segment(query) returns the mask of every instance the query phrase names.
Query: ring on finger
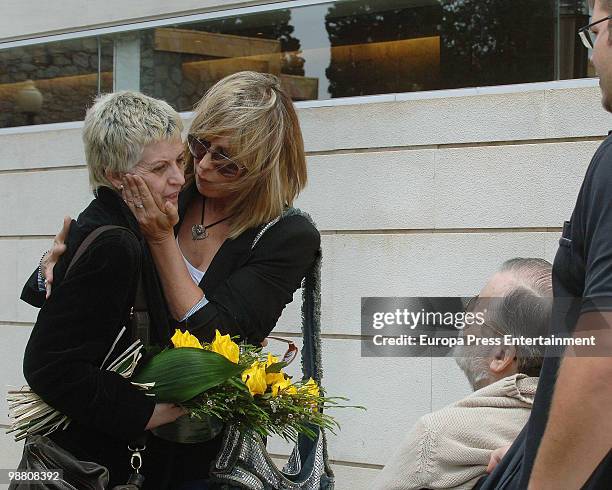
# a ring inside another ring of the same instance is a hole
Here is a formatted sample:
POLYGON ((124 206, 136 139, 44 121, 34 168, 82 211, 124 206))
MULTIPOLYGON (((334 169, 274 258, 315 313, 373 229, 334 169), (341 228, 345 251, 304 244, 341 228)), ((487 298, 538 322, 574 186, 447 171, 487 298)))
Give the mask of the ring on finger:
POLYGON ((142 202, 136 202, 135 205, 135 207, 140 209, 144 208, 144 206, 142 202))

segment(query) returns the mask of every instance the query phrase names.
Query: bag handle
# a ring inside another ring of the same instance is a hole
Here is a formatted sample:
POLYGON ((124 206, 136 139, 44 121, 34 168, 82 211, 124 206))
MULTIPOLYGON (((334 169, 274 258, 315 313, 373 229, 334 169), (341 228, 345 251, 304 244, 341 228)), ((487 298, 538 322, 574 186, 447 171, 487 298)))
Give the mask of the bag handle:
MULTIPOLYGON (((150 322, 143 282, 141 266, 139 273, 137 288, 134 300, 134 305, 130 312, 130 320, 132 340, 140 339, 143 344, 147 345, 149 342, 149 330, 150 322)), ((134 471, 130 476, 126 486, 132 485, 136 488, 140 488, 144 481, 144 476, 138 472, 142 464, 142 460, 141 451, 146 450, 146 443, 148 436, 148 432, 144 432, 129 442, 128 449, 131 452, 130 463, 134 471)), ((133 233, 128 228, 116 225, 104 225, 93 230, 81 243, 77 249, 69 264, 64 277, 66 277, 74 265, 78 260, 98 237, 107 231, 115 229, 123 229, 133 233)))
MULTIPOLYGON (((315 260, 305 275, 302 285, 302 305, 301 309, 303 345, 301 356, 302 362, 302 371, 304 378, 313 378, 320 386, 322 375, 321 346, 320 333, 321 301, 320 283, 322 250, 318 249, 315 260)), ((287 208, 282 215, 265 224, 255 237, 251 247, 253 249, 265 232, 282 219, 290 216, 297 215, 304 217, 316 228, 314 221, 310 215, 296 208, 287 208)))

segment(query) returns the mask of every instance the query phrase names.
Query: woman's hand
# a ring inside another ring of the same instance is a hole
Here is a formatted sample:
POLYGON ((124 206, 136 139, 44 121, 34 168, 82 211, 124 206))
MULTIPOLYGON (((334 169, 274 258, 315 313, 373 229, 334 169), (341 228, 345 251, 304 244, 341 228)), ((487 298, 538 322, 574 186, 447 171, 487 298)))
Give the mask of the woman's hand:
POLYGON ((162 242, 169 239, 174 240, 174 235, 173 228, 179 222, 178 209, 169 201, 163 202, 160 196, 153 196, 146 183, 140 176, 131 174, 126 174, 123 180, 123 196, 125 201, 131 209, 139 224, 142 234, 149 243, 155 243, 162 242))
POLYGON ((184 408, 171 403, 159 403, 155 405, 154 411, 145 428, 145 430, 149 430, 173 422, 178 418, 189 413, 184 408))
POLYGON ((70 227, 72 221, 70 216, 65 216, 63 222, 62 228, 54 238, 52 247, 44 256, 40 263, 42 277, 45 277, 46 298, 48 299, 51 294, 53 279, 53 271, 54 267, 63 253, 66 251, 66 247, 65 243, 70 227))

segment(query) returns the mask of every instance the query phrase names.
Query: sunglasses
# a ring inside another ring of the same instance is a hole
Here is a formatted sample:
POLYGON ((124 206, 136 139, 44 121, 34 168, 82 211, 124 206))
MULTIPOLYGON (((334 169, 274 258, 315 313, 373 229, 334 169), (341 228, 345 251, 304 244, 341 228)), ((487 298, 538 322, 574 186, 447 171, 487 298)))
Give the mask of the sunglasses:
POLYGON ((229 178, 235 177, 242 171, 247 168, 235 162, 221 152, 212 149, 209 141, 200 139, 190 134, 188 137, 188 146, 191 154, 196 161, 201 161, 207 153, 211 155, 211 162, 217 172, 224 177, 229 178))

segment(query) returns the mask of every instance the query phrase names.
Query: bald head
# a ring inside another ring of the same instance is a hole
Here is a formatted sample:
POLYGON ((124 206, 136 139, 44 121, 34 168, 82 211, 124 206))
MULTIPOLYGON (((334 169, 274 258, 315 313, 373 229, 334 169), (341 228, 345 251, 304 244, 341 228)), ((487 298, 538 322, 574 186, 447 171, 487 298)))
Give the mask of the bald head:
MULTIPOLYGON (((500 337, 504 335, 510 335, 516 338, 525 337, 539 337, 547 334, 552 310, 552 265, 545 260, 537 258, 517 258, 505 262, 480 291, 479 298, 475 303, 475 310, 484 313, 485 323, 478 331, 470 330, 466 333, 488 337, 500 337)), ((513 374, 522 373, 532 376, 538 376, 542 364, 543 354, 537 346, 527 346, 507 347, 503 345, 488 347, 464 345, 455 347, 454 353, 457 362, 475 390, 513 374)))

